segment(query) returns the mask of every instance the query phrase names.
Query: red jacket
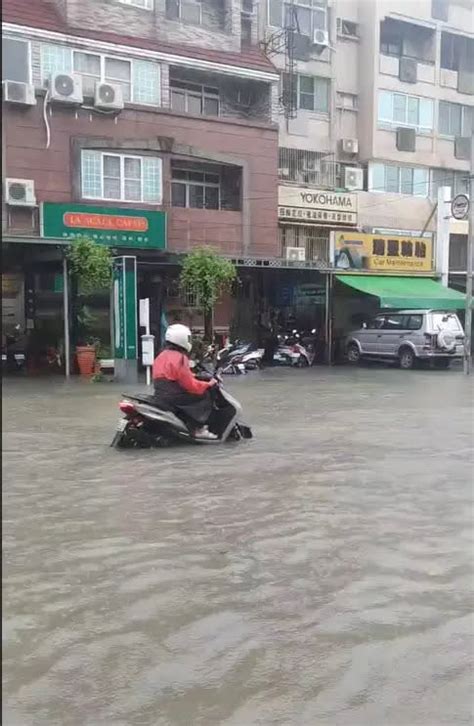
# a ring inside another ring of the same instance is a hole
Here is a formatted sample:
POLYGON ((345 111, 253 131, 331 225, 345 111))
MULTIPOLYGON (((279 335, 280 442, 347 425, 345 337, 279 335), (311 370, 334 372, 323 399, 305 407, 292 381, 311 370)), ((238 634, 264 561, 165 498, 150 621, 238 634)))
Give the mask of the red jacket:
POLYGON ((153 366, 153 380, 162 379, 177 382, 182 389, 191 394, 202 395, 212 384, 212 382, 198 381, 192 373, 189 364, 189 360, 186 355, 176 350, 164 350, 155 358, 153 366))

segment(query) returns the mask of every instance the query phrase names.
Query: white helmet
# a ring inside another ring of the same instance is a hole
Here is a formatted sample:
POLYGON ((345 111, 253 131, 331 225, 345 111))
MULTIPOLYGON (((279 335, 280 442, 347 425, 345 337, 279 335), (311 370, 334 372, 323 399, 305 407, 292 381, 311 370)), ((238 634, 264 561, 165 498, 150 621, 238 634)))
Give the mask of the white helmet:
POLYGON ((173 344, 185 350, 189 353, 192 349, 191 332, 187 326, 180 324, 173 324, 167 328, 165 335, 165 341, 173 344))

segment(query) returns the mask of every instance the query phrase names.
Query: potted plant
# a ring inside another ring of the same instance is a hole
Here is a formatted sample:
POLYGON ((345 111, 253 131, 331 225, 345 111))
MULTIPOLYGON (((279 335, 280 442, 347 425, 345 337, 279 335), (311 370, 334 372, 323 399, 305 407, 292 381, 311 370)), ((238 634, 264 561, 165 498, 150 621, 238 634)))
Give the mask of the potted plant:
MULTIPOLYGON (((80 237, 73 242, 70 248, 68 256, 71 272, 75 287, 78 292, 77 299, 80 303, 80 297, 89 295, 97 291, 109 287, 112 274, 112 260, 109 248, 98 244, 86 237, 80 237)), ((96 370, 97 350, 99 341, 88 334, 94 318, 86 304, 80 304, 76 313, 77 327, 77 340, 76 353, 79 370, 81 375, 92 376, 96 370)))

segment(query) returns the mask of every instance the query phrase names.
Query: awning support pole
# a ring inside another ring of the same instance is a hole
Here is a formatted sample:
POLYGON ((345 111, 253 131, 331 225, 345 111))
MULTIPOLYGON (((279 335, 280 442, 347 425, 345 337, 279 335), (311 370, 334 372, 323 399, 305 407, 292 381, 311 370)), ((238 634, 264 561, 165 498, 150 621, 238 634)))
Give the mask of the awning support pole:
POLYGON ((466 280, 465 317, 464 363, 464 371, 465 375, 470 375, 472 363, 471 350, 472 310, 473 278, 474 235, 474 134, 471 138, 471 147, 470 184, 470 192, 469 196, 470 200, 469 209, 467 251, 466 280))
POLYGON ((69 318, 69 289, 67 257, 63 256, 63 297, 64 319, 64 351, 65 375, 67 379, 70 377, 70 351, 69 318))
POLYGON ((332 365, 332 297, 331 293, 332 289, 332 274, 326 274, 326 310, 325 321, 326 357, 327 365, 332 365))

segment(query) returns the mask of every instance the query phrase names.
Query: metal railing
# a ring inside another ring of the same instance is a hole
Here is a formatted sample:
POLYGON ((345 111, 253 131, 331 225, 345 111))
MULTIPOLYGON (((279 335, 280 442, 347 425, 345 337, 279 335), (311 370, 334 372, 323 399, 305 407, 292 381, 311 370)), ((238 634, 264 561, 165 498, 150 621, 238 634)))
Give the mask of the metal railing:
POLYGON ((321 152, 306 150, 286 148, 279 148, 279 170, 278 168, 279 179, 288 183, 293 183, 305 186, 331 189, 335 187, 338 180, 338 165, 334 158, 334 154, 328 154, 321 152))
POLYGON ((288 248, 303 248, 305 251, 305 261, 310 262, 319 262, 329 265, 329 236, 320 236, 320 230, 311 226, 299 225, 284 225, 279 228, 281 249, 281 254, 283 258, 287 259, 287 252, 288 248))

